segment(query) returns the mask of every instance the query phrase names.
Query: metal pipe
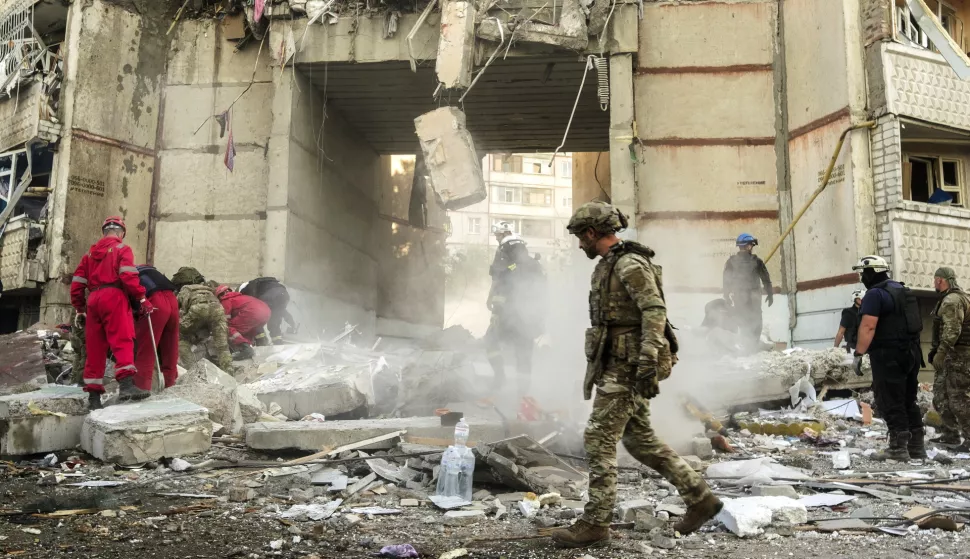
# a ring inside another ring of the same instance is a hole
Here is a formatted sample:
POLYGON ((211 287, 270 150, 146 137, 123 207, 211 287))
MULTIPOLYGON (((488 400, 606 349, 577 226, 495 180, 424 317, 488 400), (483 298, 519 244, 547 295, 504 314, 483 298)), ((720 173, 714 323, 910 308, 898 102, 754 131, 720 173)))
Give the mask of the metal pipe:
POLYGON ((776 252, 786 237, 791 233, 795 226, 804 214, 816 199, 824 190, 828 184, 836 162, 838 158, 847 135, 851 131, 863 128, 871 129, 877 125, 876 121, 866 121, 849 127, 842 132, 832 157, 824 174, 822 183, 814 192, 795 216, 784 232, 770 250, 764 261, 768 262, 776 252))

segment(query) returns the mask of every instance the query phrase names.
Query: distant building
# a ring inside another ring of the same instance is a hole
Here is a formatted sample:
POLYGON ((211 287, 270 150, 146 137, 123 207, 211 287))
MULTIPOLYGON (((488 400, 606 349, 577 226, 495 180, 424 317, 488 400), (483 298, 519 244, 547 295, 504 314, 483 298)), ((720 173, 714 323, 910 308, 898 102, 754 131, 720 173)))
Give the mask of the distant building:
POLYGON ((449 213, 451 221, 451 234, 447 241, 449 249, 454 250, 466 245, 497 246, 492 230, 493 226, 504 221, 511 223, 514 231, 526 240, 532 252, 550 254, 558 248, 563 248, 568 241, 565 227, 572 213, 572 154, 559 154, 551 167, 552 153, 534 153, 530 154, 490 154, 483 159, 482 168, 488 190, 488 198, 477 204, 449 213))

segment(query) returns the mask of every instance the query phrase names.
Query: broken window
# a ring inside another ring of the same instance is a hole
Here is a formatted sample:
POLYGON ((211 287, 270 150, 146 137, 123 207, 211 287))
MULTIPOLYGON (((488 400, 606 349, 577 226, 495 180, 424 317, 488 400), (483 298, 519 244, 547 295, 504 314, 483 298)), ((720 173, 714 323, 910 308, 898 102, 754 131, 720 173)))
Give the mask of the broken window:
POLYGON ((524 205, 541 206, 552 206, 552 189, 536 188, 527 188, 529 187, 523 189, 523 195, 522 202, 524 205))
POLYGON ((522 157, 517 155, 493 155, 493 161, 492 168, 495 172, 518 173, 522 173, 522 157))
MULTIPOLYGON (((906 4, 906 0, 896 0, 894 16, 897 39, 905 44, 920 48, 939 52, 932 43, 928 35, 918 24, 917 18, 911 13, 906 4)), ((964 23, 953 6, 945 2, 928 0, 927 4, 933 11, 947 33, 961 49, 965 51, 964 38, 964 23)))
POLYGON ((951 158, 921 155, 906 155, 903 166, 903 193, 904 199, 918 202, 965 207, 965 180, 962 160, 951 158))

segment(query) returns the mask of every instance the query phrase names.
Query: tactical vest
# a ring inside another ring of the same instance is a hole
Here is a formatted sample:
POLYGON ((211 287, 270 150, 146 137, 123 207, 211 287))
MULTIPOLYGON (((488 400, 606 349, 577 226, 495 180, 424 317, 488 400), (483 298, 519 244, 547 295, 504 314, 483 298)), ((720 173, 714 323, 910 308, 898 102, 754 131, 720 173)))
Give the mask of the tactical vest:
POLYGON ((844 336, 845 340, 849 346, 853 347, 857 344, 858 338, 858 329, 860 320, 859 309, 853 306, 844 310, 852 315, 854 322, 851 327, 847 327, 844 336))
POLYGON ((731 285, 727 287, 742 290, 760 290, 762 286, 761 279, 759 272, 762 263, 760 257, 750 253, 742 253, 733 254, 729 259, 731 272, 729 280, 731 285))
POLYGON ((933 321, 933 347, 938 347, 942 330, 943 323, 942 319, 939 315, 939 311, 945 298, 952 293, 957 293, 960 297, 965 309, 965 316, 963 324, 961 326, 961 333, 954 346, 966 347, 970 346, 970 296, 960 289, 954 289, 945 293, 939 300, 931 313, 933 321))
POLYGON ((197 284, 199 285, 186 285, 181 288, 178 297, 180 308, 184 311, 195 305, 204 304, 214 304, 221 305, 212 288, 205 285, 197 284))
POLYGON ((919 333, 922 329, 922 322, 917 299, 910 289, 904 286, 900 287, 888 286, 890 279, 871 287, 881 289, 888 293, 894 302, 894 309, 892 313, 879 317, 872 342, 872 348, 894 348, 899 347, 900 343, 910 343, 918 339, 919 333))

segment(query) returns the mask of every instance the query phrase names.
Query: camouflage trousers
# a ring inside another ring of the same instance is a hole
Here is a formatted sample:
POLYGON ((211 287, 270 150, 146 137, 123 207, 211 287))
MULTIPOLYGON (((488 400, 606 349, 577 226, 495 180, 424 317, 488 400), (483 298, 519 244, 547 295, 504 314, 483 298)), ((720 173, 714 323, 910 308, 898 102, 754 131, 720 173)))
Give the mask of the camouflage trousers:
POLYGON ((655 470, 676 487, 680 495, 688 506, 694 505, 711 493, 708 485, 683 459, 657 437, 650 424, 649 402, 618 383, 609 382, 597 388, 592 411, 584 435, 586 452, 589 465, 589 500, 586 505, 583 520, 597 526, 608 526, 611 522, 617 494, 617 444, 622 440, 627 451, 640 462, 655 470))
POLYGON ((181 314, 180 321, 180 357, 185 367, 193 365, 197 361, 191 350, 193 345, 204 344, 212 336, 212 346, 216 354, 215 364, 225 371, 231 373, 232 369, 232 360, 228 343, 228 325, 223 307, 219 304, 198 304, 190 307, 181 314))
POLYGON ((86 359, 86 355, 85 328, 72 325, 69 339, 74 353, 73 363, 72 367, 71 384, 77 385, 82 384, 82 380, 86 359))
POLYGON ((947 404, 950 412, 955 420, 960 431, 966 436, 970 436, 970 351, 962 350, 954 350, 946 355, 944 362, 947 404))
POLYGON ((947 436, 957 435, 959 431, 957 420, 950 408, 947 393, 947 368, 945 365, 942 370, 934 371, 933 398, 932 405, 939 415, 942 423, 940 430, 942 435, 947 436))

